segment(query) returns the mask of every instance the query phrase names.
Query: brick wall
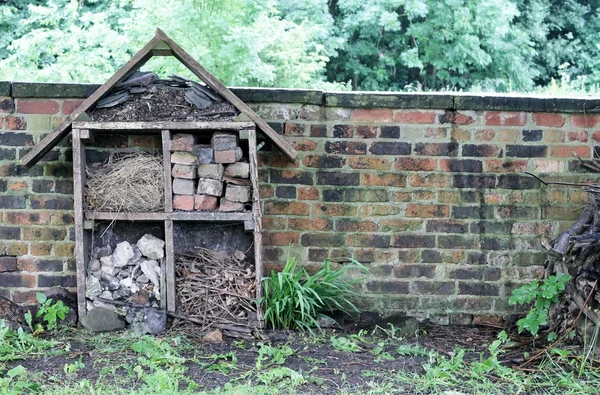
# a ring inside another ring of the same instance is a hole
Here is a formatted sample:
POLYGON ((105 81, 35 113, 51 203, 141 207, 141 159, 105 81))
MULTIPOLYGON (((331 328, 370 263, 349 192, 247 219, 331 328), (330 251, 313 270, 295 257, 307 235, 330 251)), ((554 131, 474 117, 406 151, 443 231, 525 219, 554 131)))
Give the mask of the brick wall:
MULTIPOLYGON (((236 93, 291 142, 301 155, 295 165, 267 146, 260 151, 261 194, 265 209, 264 253, 267 267, 280 266, 288 252, 313 268, 327 258, 353 257, 368 266, 372 274, 362 283, 364 309, 388 313, 405 313, 438 322, 465 324, 514 311, 506 303, 512 289, 542 274, 544 257, 539 244, 542 239, 551 239, 574 220, 588 196, 579 188, 542 185, 522 172, 528 170, 550 180, 580 182, 597 180, 596 175, 585 172, 574 154, 590 159, 600 132, 600 100, 446 94, 337 93, 295 90, 235 89, 236 93)), ((32 302, 32 291, 56 285, 74 287, 72 216, 71 151, 67 140, 30 169, 19 166, 18 160, 96 87, 88 85, 0 83, 0 207, 3 213, 0 228, 0 293, 23 303, 32 302)))

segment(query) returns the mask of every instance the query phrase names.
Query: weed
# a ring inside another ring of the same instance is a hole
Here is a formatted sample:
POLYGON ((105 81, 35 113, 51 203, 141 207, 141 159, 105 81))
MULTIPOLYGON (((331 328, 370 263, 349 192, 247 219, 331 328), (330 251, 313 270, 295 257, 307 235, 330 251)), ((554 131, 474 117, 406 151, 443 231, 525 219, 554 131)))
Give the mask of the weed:
POLYGON ((36 314, 36 318, 42 317, 42 323, 39 323, 34 326, 33 325, 31 313, 29 310, 25 316, 26 321, 34 333, 43 332, 45 324, 45 329, 50 331, 56 328, 58 320, 64 320, 69 310, 68 306, 64 306, 63 302, 59 300, 54 304, 52 298, 47 298, 45 294, 37 292, 36 297, 39 304, 39 308, 36 314))
POLYGON ((402 344, 401 346, 400 344, 396 350, 396 353, 402 356, 428 356, 431 352, 425 348, 424 348, 417 344, 402 344))
POLYGON ((357 295, 354 286, 361 280, 344 278, 345 273, 351 270, 367 271, 360 263, 354 260, 338 269, 332 269, 330 260, 326 260, 317 272, 311 276, 304 268, 299 268, 296 259, 292 257, 288 259, 282 271, 278 273, 271 271, 270 276, 264 279, 264 295, 258 302, 264 304, 265 323, 273 328, 299 329, 311 331, 312 327, 319 327, 317 319, 318 313, 323 312, 341 311, 348 314, 358 312, 358 308, 351 302, 357 295))
POLYGON ((39 384, 30 381, 28 372, 21 364, 7 371, 6 377, 0 379, 0 389, 3 394, 19 394, 27 391, 30 392, 37 392, 41 388, 39 384))
POLYGON ((31 334, 24 332, 22 328, 20 328, 16 331, 7 326, 3 320, 0 320, 0 361, 8 361, 22 359, 38 354, 42 354, 46 351, 56 347, 60 342, 41 339, 35 337, 31 334))
POLYGON ((533 335, 536 336, 540 327, 547 324, 548 312, 551 306, 558 301, 558 295, 565 289, 565 285, 571 278, 570 274, 559 273, 555 276, 551 276, 540 282, 537 280, 513 290, 512 295, 509 299, 509 304, 512 305, 518 304, 522 305, 534 302, 533 306, 524 318, 517 321, 518 329, 519 334, 526 329, 533 335))
POLYGON ((375 362, 380 363, 378 362, 387 361, 394 361, 395 359, 390 353, 385 351, 384 349, 385 343, 383 342, 379 342, 372 352, 376 357, 375 362))
POLYGON ((330 338, 332 346, 339 351, 346 352, 359 352, 363 349, 353 340, 349 338, 340 336, 341 337, 337 337, 333 336, 330 338))
POLYGON ((219 372, 225 374, 229 374, 230 371, 234 369, 238 361, 235 352, 231 351, 223 354, 215 354, 205 357, 213 361, 203 367, 207 371, 214 371, 219 372))
POLYGON ((259 343, 258 357, 256 361, 256 367, 258 370, 263 369, 263 362, 267 361, 264 367, 268 367, 274 365, 281 365, 285 362, 288 357, 295 354, 295 350, 290 347, 286 345, 281 345, 277 347, 274 347, 267 344, 259 343))
POLYGON ((286 388, 288 386, 295 387, 302 384, 306 383, 306 380, 301 373, 295 371, 289 368, 280 366, 268 370, 262 371, 257 373, 257 380, 262 383, 266 385, 271 385, 272 383, 285 384, 286 388))
POLYGON ((85 368, 85 364, 82 362, 82 358, 80 356, 79 360, 75 361, 72 363, 66 363, 63 368, 65 374, 69 377, 76 377, 78 371, 85 368))
POLYGON ((160 366, 174 366, 182 364, 186 360, 179 356, 175 350, 174 351, 169 342, 148 336, 143 336, 140 340, 132 344, 131 345, 131 349, 138 353, 144 355, 138 358, 138 360, 141 364, 150 368, 153 369, 160 366))
POLYGON ((324 359, 317 358, 304 356, 300 356, 298 357, 306 362, 306 363, 314 366, 315 365, 319 365, 319 364, 323 365, 327 365, 327 361, 324 359))

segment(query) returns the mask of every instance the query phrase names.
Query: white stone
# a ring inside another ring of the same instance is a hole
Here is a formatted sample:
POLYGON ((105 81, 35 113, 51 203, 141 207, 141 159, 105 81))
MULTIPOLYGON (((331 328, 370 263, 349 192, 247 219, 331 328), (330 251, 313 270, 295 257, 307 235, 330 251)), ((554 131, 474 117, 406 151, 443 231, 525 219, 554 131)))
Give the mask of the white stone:
POLYGON ((117 245, 112 255, 112 260, 115 267, 119 268, 123 267, 127 265, 130 259, 134 258, 134 252, 132 247, 130 243, 125 240, 117 245))
POLYGON ((119 270, 119 269, 115 267, 114 262, 113 264, 112 256, 108 256, 101 258, 100 261, 102 265, 101 267, 101 271, 102 275, 111 276, 112 276, 116 275, 119 270))
POLYGON ((104 291, 98 296, 101 298, 109 300, 113 300, 112 294, 111 292, 107 290, 108 291, 104 291))
POLYGON ((148 283, 151 280, 144 274, 143 274, 138 277, 137 277, 136 281, 139 283, 144 284, 148 283))
POLYGON ((159 286, 160 270, 159 266, 157 261, 151 260, 141 262, 140 266, 142 271, 150 280, 157 288, 159 286))
POLYGON ((133 283, 133 279, 130 277, 125 278, 120 280, 120 285, 129 288, 133 283))
POLYGON ((96 259, 91 259, 88 265, 88 270, 93 272, 96 271, 100 270, 101 266, 101 264, 100 260, 96 259))
POLYGON ((220 197, 223 191, 223 183, 219 180, 200 178, 198 181, 197 195, 208 195, 220 197))
POLYGON ((132 283, 132 284, 129 288, 132 293, 133 294, 134 294, 139 291, 140 288, 139 287, 136 283, 132 283))
POLYGON ((141 238, 140 238, 136 244, 142 254, 148 258, 152 260, 162 259, 164 256, 164 250, 165 242, 162 240, 150 234, 146 234, 141 238))
POLYGON ((93 299, 94 299, 99 296, 102 292, 102 288, 99 280, 95 277, 91 276, 87 276, 86 279, 86 298, 93 299))

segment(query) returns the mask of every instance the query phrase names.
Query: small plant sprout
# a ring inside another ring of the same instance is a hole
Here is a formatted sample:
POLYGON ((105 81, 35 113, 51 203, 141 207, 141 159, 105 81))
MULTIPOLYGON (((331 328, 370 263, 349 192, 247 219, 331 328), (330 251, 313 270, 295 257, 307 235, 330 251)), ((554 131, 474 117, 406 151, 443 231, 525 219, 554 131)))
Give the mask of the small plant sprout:
MULTIPOLYGON (((64 320, 69 310, 68 306, 64 306, 63 302, 59 300, 54 304, 52 298, 47 298, 45 294, 38 292, 37 291, 36 296, 39 304, 39 308, 35 318, 41 318, 43 323, 45 323, 46 329, 51 331, 56 328, 58 320, 64 320)), ((31 314, 25 319, 31 328, 31 314)), ((40 328, 32 329, 35 333, 40 328)))

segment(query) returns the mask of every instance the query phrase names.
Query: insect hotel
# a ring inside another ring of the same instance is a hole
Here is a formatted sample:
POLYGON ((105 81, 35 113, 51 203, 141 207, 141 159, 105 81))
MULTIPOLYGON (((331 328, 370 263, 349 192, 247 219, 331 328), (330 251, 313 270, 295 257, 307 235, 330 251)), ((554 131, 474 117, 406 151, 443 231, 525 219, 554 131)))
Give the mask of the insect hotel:
POLYGON ((96 307, 114 309, 126 305, 150 306, 209 328, 249 328, 262 326, 262 312, 256 301, 261 295, 262 260, 261 255, 261 216, 257 164, 257 130, 292 161, 298 153, 253 111, 163 32, 158 29, 154 38, 33 149, 22 161, 30 166, 71 132, 73 152, 74 193, 78 312, 80 319, 96 307), (174 56, 198 78, 200 82, 175 75, 161 80, 155 73, 138 71, 152 56, 174 56))

